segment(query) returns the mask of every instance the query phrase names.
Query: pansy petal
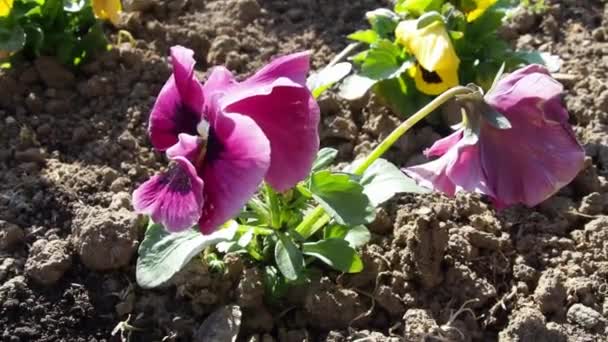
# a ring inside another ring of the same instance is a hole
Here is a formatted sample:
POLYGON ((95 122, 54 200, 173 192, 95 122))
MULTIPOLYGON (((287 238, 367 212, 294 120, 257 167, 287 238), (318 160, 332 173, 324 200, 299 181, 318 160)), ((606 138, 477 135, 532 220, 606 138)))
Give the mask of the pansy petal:
POLYGON ((204 103, 204 99, 202 86, 196 78, 194 74, 194 69, 196 62, 193 57, 195 53, 191 50, 181 46, 174 46, 170 48, 171 59, 175 81, 177 87, 183 104, 189 110, 195 113, 201 113, 204 103))
POLYGON ((203 86, 203 90, 205 94, 221 93, 223 94, 227 92, 229 88, 237 84, 237 82, 232 74, 229 70, 222 66, 217 66, 212 68, 208 78, 203 86))
POLYGON ((309 70, 310 52, 306 51, 277 58, 246 80, 232 87, 221 100, 220 107, 225 108, 237 102, 251 97, 263 95, 269 95, 277 87, 293 87, 297 88, 306 87, 306 77, 309 70))
POLYGON ((202 139, 198 136, 195 136, 184 133, 180 133, 178 136, 179 142, 167 149, 166 154, 168 158, 173 159, 177 157, 183 157, 194 163, 197 159, 201 152, 201 148, 203 143, 202 139))
POLYGON ((463 141, 448 153, 453 154, 447 169, 446 173, 449 178, 456 186, 456 192, 462 191, 479 193, 494 197, 494 194, 489 187, 485 172, 483 168, 480 153, 480 148, 478 144, 468 144, 463 141))
POLYGON ((404 172, 413 179, 421 186, 430 189, 442 192, 449 196, 453 196, 457 190, 455 184, 451 181, 446 172, 450 159, 444 155, 445 156, 423 164, 413 166, 403 169, 404 172))
POLYGON ((266 180, 272 187, 279 191, 283 191, 294 186, 298 182, 304 179, 309 173, 319 147, 319 138, 318 129, 320 112, 318 106, 312 97, 308 89, 304 87, 275 87, 271 93, 265 96, 256 96, 244 99, 227 107, 226 111, 239 113, 249 116, 259 125, 270 142, 271 148, 271 161, 266 180))
POLYGON ((563 86, 558 82, 548 75, 546 69, 540 66, 528 66, 525 70, 529 70, 529 74, 523 74, 520 70, 514 75, 512 74, 508 75, 493 89, 485 96, 485 100, 491 105, 503 113, 512 111, 515 116, 517 114, 511 108, 520 107, 521 102, 525 105, 542 105, 544 102, 559 98, 563 92, 563 86))
POLYGON ((584 160, 584 150, 577 142, 571 129, 567 123, 559 123, 542 119, 541 113, 535 113, 540 119, 533 120, 523 115, 508 117, 513 128, 508 130, 499 130, 486 124, 482 129, 480 138, 483 168, 486 172, 488 181, 492 188, 496 200, 506 206, 518 203, 523 203, 529 206, 534 206, 543 201, 573 180, 583 166, 584 160))
POLYGON ((449 149, 453 147, 462 139, 463 133, 463 129, 459 129, 450 135, 434 142, 432 146, 424 151, 424 155, 427 157, 436 156, 441 156, 445 154, 449 149))
POLYGON ((178 142, 178 135, 183 132, 194 136, 197 132, 196 127, 200 119, 200 112, 194 112, 182 102, 180 94, 176 85, 174 76, 171 76, 160 91, 150 115, 149 124, 148 128, 151 141, 155 148, 161 151, 164 151, 178 142))
POLYGON ((238 114, 228 114, 218 113, 216 119, 212 125, 207 153, 202 170, 202 177, 205 181, 205 204, 199 224, 201 231, 206 234, 210 233, 219 226, 235 216, 257 190, 267 171, 270 163, 270 144, 263 132, 251 118, 238 114))
POLYGON ((189 228, 196 224, 199 219, 203 205, 203 182, 197 175, 194 166, 183 157, 177 157, 173 160, 177 163, 165 173, 152 177, 133 192, 133 205, 136 212, 149 215, 153 221, 162 224, 168 231, 175 232, 181 231, 189 228))
POLYGON ((309 70, 311 51, 304 51, 279 57, 273 60, 244 82, 249 83, 267 83, 272 82, 276 79, 284 77, 304 86, 306 83, 306 78, 309 70))

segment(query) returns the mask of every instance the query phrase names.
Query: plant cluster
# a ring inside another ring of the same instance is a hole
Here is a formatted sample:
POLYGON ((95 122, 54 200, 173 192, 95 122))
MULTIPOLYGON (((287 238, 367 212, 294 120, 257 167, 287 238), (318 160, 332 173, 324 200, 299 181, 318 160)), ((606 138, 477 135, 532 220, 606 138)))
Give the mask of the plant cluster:
POLYGON ((193 51, 180 46, 171 48, 173 74, 162 89, 150 116, 149 133, 154 148, 165 153, 171 163, 168 169, 142 184, 132 195, 135 211, 151 218, 145 237, 140 247, 137 268, 137 282, 144 287, 153 287, 164 283, 194 257, 202 252, 208 264, 217 271, 224 268, 217 254, 238 253, 265 267, 266 287, 271 298, 280 298, 289 286, 306 282, 316 274, 311 270, 326 267, 345 273, 360 272, 364 266, 357 250, 371 238, 365 225, 374 220, 375 208, 398 193, 436 190, 452 196, 459 191, 478 192, 487 196, 500 208, 516 204, 536 205, 570 182, 583 167, 584 152, 567 121, 568 114, 561 101, 562 88, 542 65, 531 65, 506 75, 500 71, 487 92, 475 85, 453 87, 442 93, 402 123, 366 157, 341 168, 332 165, 338 151, 328 148, 319 149, 319 108, 314 99, 351 70, 348 65, 331 63, 320 72, 306 78, 309 67, 309 52, 297 53, 277 58, 246 80, 239 82, 224 67, 214 67, 204 85, 197 80, 194 71, 193 51), (435 143, 426 153, 439 159, 402 170, 380 157, 411 127, 450 99, 455 99, 462 112, 462 121, 453 134, 435 143))
POLYGON ((95 53, 106 49, 108 45, 102 26, 101 20, 109 20, 113 23, 118 23, 121 7, 121 0, 0 0, 0 61, 13 57, 23 57, 29 59, 33 59, 41 55, 57 56, 58 60, 68 65, 78 65, 95 53))
POLYGON ((409 115, 426 104, 434 97, 452 87, 472 83, 478 84, 483 90, 488 91, 494 77, 504 63, 507 72, 527 63, 543 63, 543 58, 537 53, 512 50, 508 43, 499 37, 498 31, 507 15, 520 5, 518 1, 498 0, 398 0, 392 10, 383 8, 368 12, 366 16, 371 28, 352 33, 347 37, 365 46, 364 50, 350 58, 357 67, 357 72, 344 80, 341 89, 341 95, 349 100, 363 96, 370 88, 399 113, 409 115))

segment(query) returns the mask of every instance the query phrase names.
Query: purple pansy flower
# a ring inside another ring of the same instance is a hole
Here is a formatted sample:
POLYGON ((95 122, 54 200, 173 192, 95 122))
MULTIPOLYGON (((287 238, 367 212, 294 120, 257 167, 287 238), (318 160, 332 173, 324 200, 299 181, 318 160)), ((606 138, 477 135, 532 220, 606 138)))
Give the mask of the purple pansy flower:
POLYGON ((460 191, 476 192, 488 195, 497 207, 501 208, 519 203, 532 207, 543 201, 573 180, 583 166, 585 152, 578 142, 568 122, 568 114, 561 101, 562 85, 553 79, 544 67, 537 65, 530 65, 514 72, 501 79, 484 97, 479 106, 485 113, 466 112, 465 127, 438 141, 429 149, 425 151, 425 156, 440 156, 435 160, 403 170, 424 186, 441 191, 451 196, 460 191), (488 112, 494 112, 508 120, 506 127, 500 127, 488 119, 488 112))
POLYGON ((253 194, 264 179, 275 189, 282 191, 292 187, 307 176, 319 146, 318 126, 319 120, 319 108, 305 84, 309 66, 309 52, 297 53, 276 59, 243 82, 237 82, 231 73, 223 67, 213 68, 205 85, 199 83, 194 74, 193 51, 179 46, 171 48, 173 73, 160 92, 150 116, 149 131, 152 143, 157 150, 164 151, 173 164, 169 171, 153 177, 136 189, 133 195, 133 204, 137 212, 150 215, 154 221, 162 224, 170 231, 181 231, 198 223, 203 233, 209 233, 237 214, 253 194))

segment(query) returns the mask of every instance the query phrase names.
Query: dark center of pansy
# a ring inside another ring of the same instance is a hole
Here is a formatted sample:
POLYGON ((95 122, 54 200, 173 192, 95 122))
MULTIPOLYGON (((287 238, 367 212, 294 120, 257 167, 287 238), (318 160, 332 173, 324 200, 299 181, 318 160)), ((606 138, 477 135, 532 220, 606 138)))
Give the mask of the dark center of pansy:
POLYGON ((214 130, 210 128, 209 132, 207 144, 207 160, 212 161, 218 159, 220 155, 224 148, 221 142, 218 138, 214 130))
POLYGON ((174 126, 174 132, 176 136, 181 133, 186 133, 190 135, 196 135, 197 131, 196 127, 200 119, 199 115, 195 112, 191 110, 186 106, 184 104, 180 104, 175 110, 177 114, 173 116, 174 126))
POLYGON ((167 185, 171 191, 176 193, 185 194, 191 191, 192 185, 191 180, 183 168, 178 165, 173 165, 167 172, 162 175, 159 181, 162 185, 167 185))
POLYGON ((199 166, 206 162, 212 162, 217 159, 223 150, 223 146, 221 142, 218 138, 215 131, 206 119, 203 119, 197 124, 196 128, 198 136, 201 138, 201 144, 199 154, 196 163, 199 166))
POLYGON ((437 72, 427 70, 426 69, 419 65, 419 68, 422 74, 422 78, 426 83, 435 84, 440 83, 443 81, 437 72))

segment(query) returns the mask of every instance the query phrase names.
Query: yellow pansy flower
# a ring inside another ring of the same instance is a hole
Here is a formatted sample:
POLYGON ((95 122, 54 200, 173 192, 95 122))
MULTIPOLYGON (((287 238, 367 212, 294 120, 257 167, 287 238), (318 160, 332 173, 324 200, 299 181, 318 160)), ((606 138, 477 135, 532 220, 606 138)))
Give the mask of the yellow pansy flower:
POLYGON ((120 14, 122 10, 122 5, 120 0, 92 0, 92 5, 95 16, 100 19, 105 20, 109 20, 115 25, 119 24, 120 14))
POLYGON ((498 0, 472 0, 472 1, 475 5, 475 7, 468 11, 465 10, 466 14, 467 22, 471 22, 477 19, 489 8, 494 5, 497 1, 498 0))
POLYGON ((406 47, 409 52, 415 56, 417 62, 408 71, 410 75, 414 80, 417 88, 422 92, 429 95, 437 95, 454 86, 459 85, 458 70, 460 60, 457 56, 444 24, 440 21, 436 21, 422 28, 417 28, 418 20, 407 20, 401 22, 396 29, 396 36, 399 43, 406 47))
POLYGON ((13 0, 0 0, 0 17, 8 16, 12 8, 13 4, 13 0))

